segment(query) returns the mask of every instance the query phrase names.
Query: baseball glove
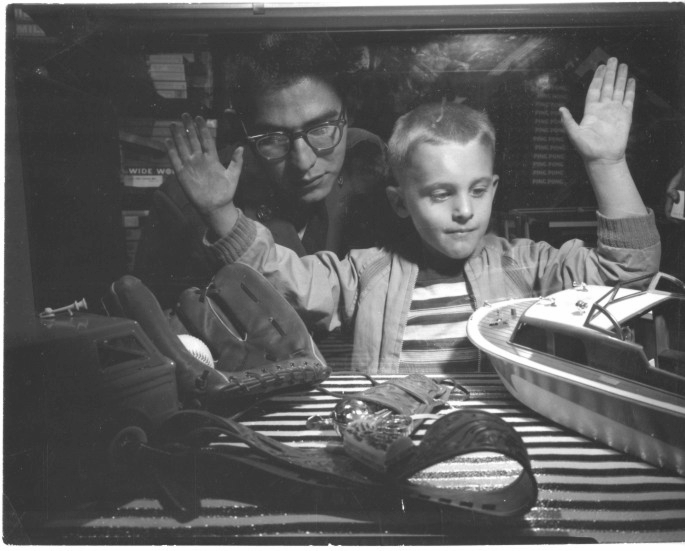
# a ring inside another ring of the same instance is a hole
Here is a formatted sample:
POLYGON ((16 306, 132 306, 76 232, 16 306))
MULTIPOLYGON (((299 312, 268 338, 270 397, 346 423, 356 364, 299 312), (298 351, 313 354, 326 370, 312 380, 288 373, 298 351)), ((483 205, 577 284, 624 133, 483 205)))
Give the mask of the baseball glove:
POLYGON ((179 397, 185 408, 201 408, 223 415, 230 415, 247 407, 257 399, 275 392, 281 392, 319 383, 329 376, 330 371, 302 321, 294 310, 266 279, 253 269, 241 264, 232 264, 221 269, 205 291, 193 288, 183 292, 174 312, 164 312, 152 292, 138 278, 125 276, 114 282, 102 302, 109 315, 131 318, 138 322, 160 351, 175 362, 179 397), (180 336, 186 334, 198 338, 208 346, 215 361, 203 361, 183 344, 180 336))
POLYGON ((206 343, 216 361, 215 368, 227 377, 228 384, 222 393, 238 396, 261 396, 273 392, 314 385, 326 379, 331 372, 302 320, 293 308, 262 275, 249 266, 236 263, 221 268, 205 291, 192 287, 181 294, 176 309, 178 319, 188 332, 206 343))

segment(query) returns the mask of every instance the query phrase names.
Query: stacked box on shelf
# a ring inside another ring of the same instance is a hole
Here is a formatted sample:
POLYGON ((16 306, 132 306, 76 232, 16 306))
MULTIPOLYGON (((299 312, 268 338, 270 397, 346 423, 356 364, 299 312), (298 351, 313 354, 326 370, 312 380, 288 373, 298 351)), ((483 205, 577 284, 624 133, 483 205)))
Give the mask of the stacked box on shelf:
POLYGON ((156 91, 161 96, 170 99, 187 99, 186 62, 194 62, 194 54, 190 53, 166 53, 164 54, 151 54, 147 56, 150 78, 151 76, 156 91))
POLYGON ((154 85, 157 94, 168 99, 190 100, 198 107, 211 108, 213 93, 213 73, 210 53, 206 50, 195 53, 160 53, 147 55, 149 73, 154 85))

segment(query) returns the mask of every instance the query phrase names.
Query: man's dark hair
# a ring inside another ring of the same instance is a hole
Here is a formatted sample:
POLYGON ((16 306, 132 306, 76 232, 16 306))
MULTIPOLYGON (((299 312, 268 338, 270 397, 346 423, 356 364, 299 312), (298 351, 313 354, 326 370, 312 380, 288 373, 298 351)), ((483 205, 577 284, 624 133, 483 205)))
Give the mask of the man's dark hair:
POLYGON ((346 70, 349 61, 326 33, 274 33, 262 35, 244 51, 231 61, 233 68, 227 71, 229 78, 229 91, 234 108, 242 115, 249 117, 254 114, 255 98, 264 93, 291 85, 306 77, 314 77, 328 84, 341 95, 339 76, 346 70))

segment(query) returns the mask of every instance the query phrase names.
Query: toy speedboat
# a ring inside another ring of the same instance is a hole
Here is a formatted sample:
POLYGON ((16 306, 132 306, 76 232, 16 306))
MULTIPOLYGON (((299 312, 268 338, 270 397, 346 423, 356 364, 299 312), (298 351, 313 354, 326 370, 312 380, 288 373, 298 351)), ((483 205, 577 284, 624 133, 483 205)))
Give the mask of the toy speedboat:
POLYGON ((685 284, 666 274, 654 274, 645 291, 629 288, 648 278, 635 279, 613 287, 580 284, 547 297, 509 300, 481 307, 470 318, 467 328, 469 339, 487 355, 509 392, 523 404, 554 421, 621 451, 635 455, 647 462, 685 475, 685 284))

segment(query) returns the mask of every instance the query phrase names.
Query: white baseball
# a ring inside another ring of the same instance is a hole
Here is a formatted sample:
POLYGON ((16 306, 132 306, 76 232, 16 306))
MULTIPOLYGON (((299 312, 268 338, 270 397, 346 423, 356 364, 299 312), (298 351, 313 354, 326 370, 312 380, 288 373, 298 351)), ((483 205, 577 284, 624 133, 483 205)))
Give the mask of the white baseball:
POLYGON ((214 367, 214 361, 211 352, 205 343, 201 340, 189 334, 181 334, 177 335, 185 347, 193 356, 201 361, 209 367, 214 367))

